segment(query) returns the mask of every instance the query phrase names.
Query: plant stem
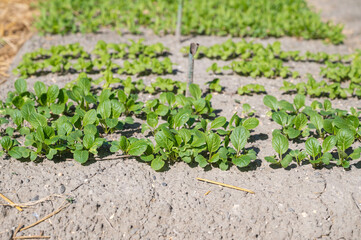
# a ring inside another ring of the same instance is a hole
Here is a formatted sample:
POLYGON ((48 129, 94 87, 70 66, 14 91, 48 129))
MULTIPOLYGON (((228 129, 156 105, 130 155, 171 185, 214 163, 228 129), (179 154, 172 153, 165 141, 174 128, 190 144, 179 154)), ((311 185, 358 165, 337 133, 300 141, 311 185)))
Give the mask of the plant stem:
POLYGON ((178 9, 177 20, 176 33, 176 37, 178 42, 181 42, 181 28, 182 16, 182 12, 183 0, 178 0, 178 9))
POLYGON ((189 89, 190 84, 193 84, 193 79, 194 61, 194 55, 196 54, 199 44, 197 43, 191 43, 190 46, 189 56, 188 65, 188 87, 186 93, 186 97, 188 97, 190 96, 189 89))

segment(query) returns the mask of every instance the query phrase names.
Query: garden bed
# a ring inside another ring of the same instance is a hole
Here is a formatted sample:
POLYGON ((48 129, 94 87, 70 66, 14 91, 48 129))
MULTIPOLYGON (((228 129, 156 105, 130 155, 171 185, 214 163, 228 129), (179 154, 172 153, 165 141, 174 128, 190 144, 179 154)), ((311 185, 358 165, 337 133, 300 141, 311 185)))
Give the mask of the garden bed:
MULTIPOLYGON (((39 159, 38 163, 16 160, 5 155, 0 158, 0 192, 17 203, 41 200, 38 204, 21 212, 12 207, 2 207, 0 211, 0 238, 9 239, 15 227, 21 224, 26 226, 42 218, 67 203, 67 207, 53 217, 25 231, 23 235, 37 235, 42 231, 53 239, 257 239, 341 239, 358 239, 361 234, 361 180, 359 176, 361 165, 360 159, 350 161, 350 167, 345 170, 334 161, 322 167, 313 167, 308 160, 299 166, 294 161, 284 168, 276 164, 269 164, 265 158, 276 153, 272 145, 272 133, 274 129, 281 129, 280 125, 273 121, 269 115, 270 108, 265 105, 263 100, 266 95, 276 96, 278 100, 293 102, 295 94, 280 91, 284 79, 292 83, 307 82, 309 72, 318 82, 323 78, 319 75, 320 69, 325 64, 314 61, 285 61, 284 65, 299 73, 300 78, 287 78, 245 77, 226 71, 219 75, 206 70, 215 62, 222 66, 230 64, 232 60, 226 61, 203 58, 195 60, 194 82, 200 85, 203 94, 209 90, 206 83, 219 77, 223 92, 213 94, 211 102, 217 116, 224 116, 228 120, 236 113, 243 118, 247 117, 242 104, 249 104, 260 124, 254 129, 250 129, 250 137, 245 147, 258 153, 255 160, 245 167, 231 166, 229 170, 223 172, 215 163, 202 168, 195 163, 178 162, 167 164, 158 172, 138 157, 124 157, 121 152, 111 153, 109 147, 101 150, 99 155, 82 165, 68 156, 55 156, 53 160, 39 159), (240 96, 236 93, 239 86, 253 83, 264 85, 266 93, 240 96), (252 190, 255 194, 248 193, 201 182, 195 178, 208 179, 252 190)), ((46 37, 34 36, 23 46, 12 64, 12 70, 17 67, 25 54, 41 48, 48 49, 52 46, 79 43, 87 52, 91 52, 100 39, 109 43, 129 43, 129 39, 138 40, 143 37, 145 44, 161 43, 168 48, 169 56, 160 56, 160 60, 168 57, 174 64, 172 73, 161 76, 177 81, 186 82, 188 59, 180 51, 194 41, 205 47, 225 42, 228 37, 213 37, 199 36, 186 38, 179 44, 174 36, 159 37, 147 31, 141 36, 126 34, 120 36, 114 32, 102 29, 98 34, 76 34, 46 37)), ((265 46, 279 40, 282 51, 321 52, 344 55, 353 53, 347 45, 327 45, 315 40, 305 41, 287 37, 281 39, 253 40, 265 46)), ((38 80, 48 86, 55 84, 62 88, 79 76, 77 70, 60 73, 46 73, 26 78, 30 91, 38 80)), ((154 139, 141 131, 141 126, 146 120, 137 118, 134 124, 129 124, 125 129, 105 135, 108 142, 119 140, 120 135, 154 139)), ((331 100, 332 108, 347 109, 359 107, 359 100, 355 95, 344 99, 338 98, 331 100)), ((15 91, 14 82, 18 77, 13 75, 0 88, 0 100, 5 101, 8 91, 15 91)), ((147 86, 156 81, 157 75, 151 74, 144 76, 131 76, 133 82, 141 78, 147 86)), ((158 97, 159 93, 154 95, 140 91, 138 99, 143 102, 158 97)), ((305 149, 305 142, 290 140, 289 149, 305 149)), ((315 99, 321 102, 328 98, 312 98, 307 95, 305 103, 308 107, 315 99)), ((95 80, 101 74, 93 72, 87 75, 95 80)), ((128 75, 115 75, 121 79, 126 79, 128 75)), ((352 147, 356 149, 360 144, 357 140, 352 147)), ((232 38, 236 43, 242 39, 232 38)))

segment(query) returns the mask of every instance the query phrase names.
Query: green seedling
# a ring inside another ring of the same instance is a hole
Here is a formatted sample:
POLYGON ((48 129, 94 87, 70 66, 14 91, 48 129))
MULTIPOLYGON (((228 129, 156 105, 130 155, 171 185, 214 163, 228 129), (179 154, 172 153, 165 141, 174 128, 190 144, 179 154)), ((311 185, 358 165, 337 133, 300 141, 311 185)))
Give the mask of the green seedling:
POLYGON ((272 142, 272 146, 275 151, 276 151, 277 155, 264 157, 266 158, 264 159, 272 164, 276 164, 281 166, 284 168, 288 167, 289 165, 292 161, 292 156, 289 154, 284 155, 288 150, 289 146, 289 142, 285 136, 276 131, 275 131, 271 134, 273 135, 272 142))

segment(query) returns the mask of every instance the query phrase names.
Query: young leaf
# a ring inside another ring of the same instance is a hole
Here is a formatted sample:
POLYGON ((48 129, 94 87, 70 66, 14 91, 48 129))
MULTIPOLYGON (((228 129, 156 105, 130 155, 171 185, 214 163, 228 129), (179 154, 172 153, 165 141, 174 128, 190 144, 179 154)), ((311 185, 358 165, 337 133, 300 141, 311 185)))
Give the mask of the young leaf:
POLYGON ((201 98, 202 93, 201 90, 198 85, 194 84, 190 84, 189 87, 190 94, 196 99, 196 100, 201 98))
POLYGON ((269 95, 266 95, 263 99, 264 104, 270 108, 275 111, 277 111, 278 107, 278 103, 277 99, 273 96, 269 95))
POLYGON ((152 160, 151 164, 151 168, 155 170, 156 171, 158 171, 162 169, 165 164, 165 163, 161 158, 159 155, 157 158, 156 156, 156 158, 152 160))
POLYGON ((147 113, 147 123, 150 127, 155 128, 158 124, 158 115, 156 113, 152 112, 151 111, 148 115, 147 113))
POLYGON ((239 127, 237 127, 233 130, 231 135, 230 136, 231 142, 232 144, 235 148, 238 154, 244 148, 250 135, 250 133, 245 127, 241 126, 239 127))
POLYGON ((208 164, 207 160, 201 155, 197 155, 195 159, 196 162, 198 162, 199 166, 203 168, 207 166, 208 164))
POLYGON ((259 124, 259 120, 257 118, 251 117, 253 118, 249 118, 244 121, 243 120, 242 126, 243 126, 248 130, 250 130, 256 128, 259 124))
POLYGON ((252 159, 252 157, 247 155, 243 155, 240 157, 236 157, 232 159, 232 163, 239 167, 245 167, 249 165, 252 159))
POLYGON ((337 138, 335 136, 331 135, 327 137, 326 137, 322 144, 322 149, 323 153, 330 152, 328 151, 332 150, 332 148, 336 146, 337 140, 337 138))
POLYGON ((146 142, 143 140, 138 140, 134 142, 129 146, 128 153, 129 155, 138 156, 142 155, 146 150, 148 146, 147 142, 146 142))
POLYGON ((222 116, 220 117, 219 117, 212 121, 211 124, 210 129, 214 129, 222 127, 226 122, 226 118, 222 116))
POLYGON ((27 91, 27 85, 26 80, 25 80, 21 78, 19 79, 17 79, 14 84, 15 88, 17 93, 20 94, 26 91, 27 91))
POLYGON ((273 137, 272 142, 272 146, 278 154, 280 156, 281 156, 287 151, 289 147, 289 143, 287 139, 284 135, 280 134, 275 134, 273 137))
POLYGON ((214 153, 215 152, 219 149, 221 140, 219 135, 214 133, 211 133, 206 136, 206 140, 207 148, 210 153, 214 153))
POLYGON ((89 152, 86 150, 75 150, 74 153, 74 160, 82 164, 86 162, 87 162, 87 161, 89 157, 89 152))
POLYGON ((354 136, 352 132, 350 130, 346 129, 340 129, 337 133, 336 137, 337 139, 337 147, 341 149, 341 151, 345 152, 347 148, 351 147, 351 146, 354 141, 354 136))
POLYGON ((93 124, 97 119, 97 115, 95 109, 93 109, 89 110, 89 111, 85 113, 83 120, 83 126, 85 126, 89 124, 93 124))
POLYGON ((319 142, 314 137, 310 137, 312 138, 307 139, 305 143, 306 152, 311 156, 312 156, 312 159, 310 160, 316 160, 318 155, 321 153, 321 146, 319 142))
POLYGON ((280 162, 282 167, 285 168, 287 168, 292 161, 292 156, 289 154, 287 154, 280 162))
POLYGON ((294 99, 294 101, 293 101, 295 106, 298 112, 304 105, 305 107, 305 96, 300 94, 297 94, 294 99))

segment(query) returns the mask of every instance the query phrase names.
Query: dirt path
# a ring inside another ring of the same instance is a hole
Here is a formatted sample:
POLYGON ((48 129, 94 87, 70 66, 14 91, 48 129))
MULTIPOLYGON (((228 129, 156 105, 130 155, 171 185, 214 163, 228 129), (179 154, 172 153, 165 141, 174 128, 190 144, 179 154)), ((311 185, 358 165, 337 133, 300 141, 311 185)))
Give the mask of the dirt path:
MULTIPOLYGON (((37 235, 42 231, 53 239, 361 239, 361 162, 354 161, 350 171, 345 171, 338 167, 333 167, 316 170, 309 165, 298 167, 293 166, 288 170, 272 168, 263 160, 265 156, 273 154, 271 143, 271 133, 277 126, 265 116, 267 110, 262 101, 263 96, 239 96, 235 94, 236 88, 241 84, 258 82, 266 87, 268 93, 289 101, 293 96, 281 95, 282 78, 271 80, 264 78, 255 79, 231 75, 223 75, 220 83, 226 87, 224 94, 215 94, 212 100, 214 108, 221 110, 220 114, 229 118, 235 111, 241 113, 241 104, 234 102, 249 103, 255 109, 261 124, 252 135, 252 142, 245 147, 254 147, 258 152, 258 160, 248 170, 241 170, 234 167, 224 172, 218 169, 204 170, 198 167, 191 168, 184 163, 174 164, 169 170, 162 172, 154 172, 148 165, 132 159, 119 159, 96 162, 87 166, 82 166, 73 161, 56 163, 49 161, 37 164, 5 159, 0 159, 0 192, 7 196, 15 202, 26 202, 46 197, 52 194, 66 194, 76 200, 70 206, 48 220, 24 232, 25 235, 37 235), (197 181, 196 176, 254 190, 255 194, 250 194, 197 181)), ((0 207, 0 239, 9 239, 12 230, 21 223, 28 225, 57 209, 65 199, 57 199, 42 203, 21 212, 9 207, 0 207)), ((23 54, 39 47, 78 42, 89 51, 100 38, 109 42, 125 41, 130 38, 138 38, 128 35, 121 37, 109 30, 97 35, 71 35, 64 37, 43 38, 35 36, 26 43, 15 59, 13 66, 18 64, 23 54)), ((206 45, 223 42, 226 38, 198 37, 184 41, 180 47, 171 36, 160 38, 150 34, 145 34, 146 43, 162 42, 170 48, 172 61, 177 63, 178 74, 169 76, 176 80, 184 80, 186 76, 187 59, 180 54, 179 49, 193 41, 206 45)), ((350 43, 340 46, 325 46, 319 41, 302 42, 292 38, 284 38, 280 40, 285 50, 320 51, 346 53, 350 51, 350 43)), ((212 74, 206 73, 206 68, 211 65, 212 60, 202 59, 195 62, 195 81, 201 85, 215 78, 212 74)), ((29 85, 39 80, 49 84, 57 83, 61 87, 67 82, 76 78, 76 75, 48 75, 29 79, 29 85)), ((315 63, 289 63, 292 68, 300 72, 303 77, 308 71, 317 77, 320 65, 315 63)), ((359 105, 357 99, 331 101, 334 107, 345 108, 359 105)), ((16 78, 12 76, 9 81, 0 86, 0 95, 3 100, 16 78)), ((154 80, 155 76, 143 77, 146 83, 154 80)), ((275 39, 267 39, 259 42, 266 43, 273 42, 275 39)), ((325 8, 323 13, 325 17, 331 9, 325 8)), ((314 99, 307 98, 307 105, 314 99)), ((291 147, 303 147, 294 143, 291 147)))

